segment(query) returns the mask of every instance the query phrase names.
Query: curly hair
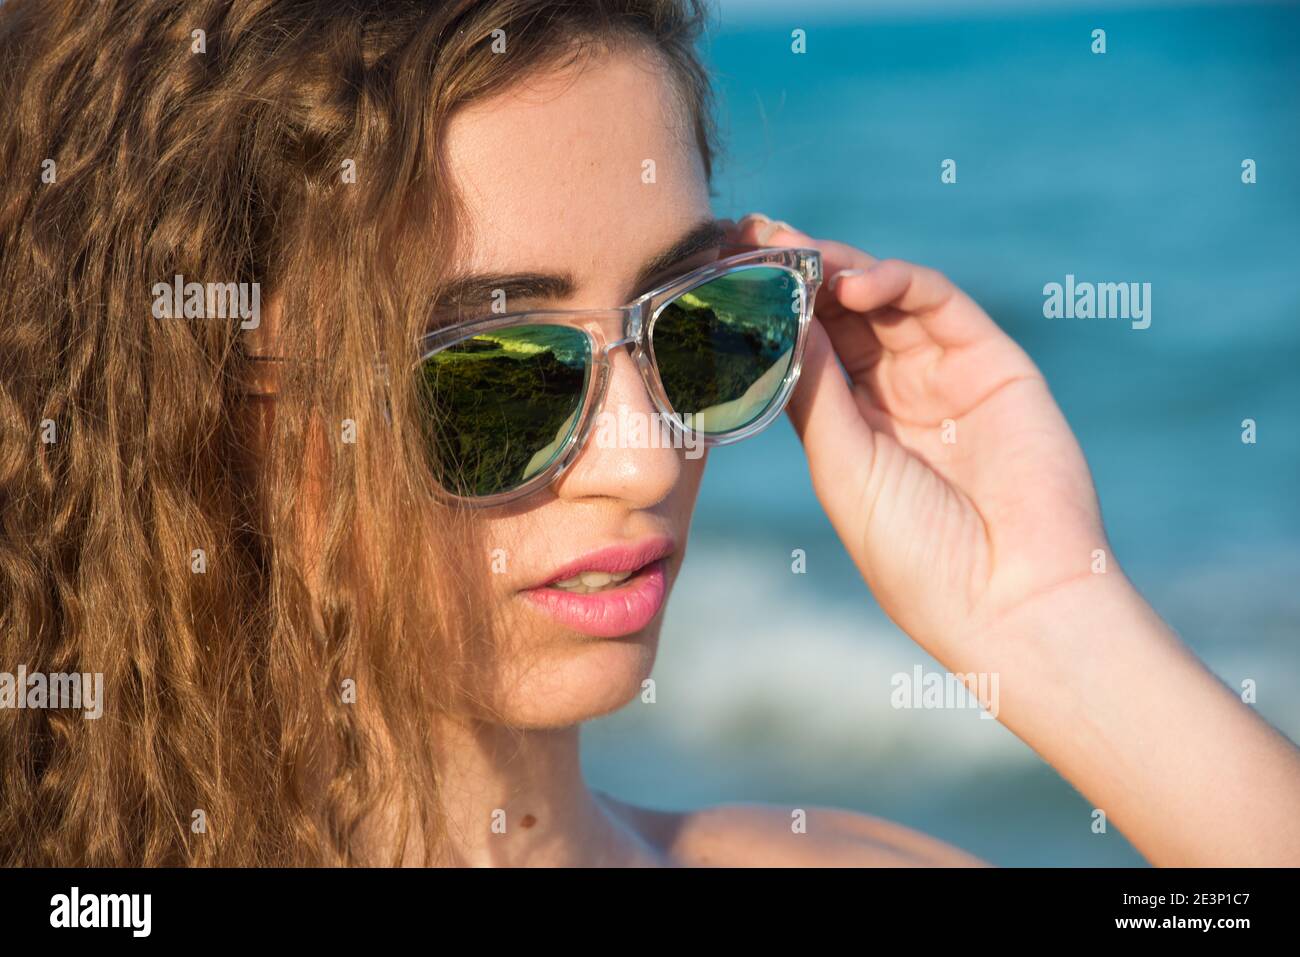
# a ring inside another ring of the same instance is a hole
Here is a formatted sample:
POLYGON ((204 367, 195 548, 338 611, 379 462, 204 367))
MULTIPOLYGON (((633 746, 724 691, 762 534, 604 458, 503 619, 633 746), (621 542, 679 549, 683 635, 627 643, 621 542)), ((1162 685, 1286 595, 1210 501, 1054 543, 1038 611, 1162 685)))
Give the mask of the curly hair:
POLYGON ((712 145, 708 80, 695 48, 707 12, 699 0, 9 0, 0 6, 0 140, 5 176, 0 185, 0 670, 103 675, 107 707, 98 721, 68 709, 0 707, 0 865, 307 865, 441 861, 435 721, 438 712, 478 702, 491 663, 493 620, 481 599, 473 521, 434 502, 410 364, 376 359, 409 355, 459 241, 462 212, 446 177, 441 134, 456 108, 504 89, 524 75, 620 42, 647 45, 664 58, 709 170, 712 145), (155 318, 151 289, 178 276, 203 282, 254 283, 282 310, 275 329, 277 396, 270 404, 250 395, 259 372, 249 331, 224 318, 155 318), (367 851, 379 820, 392 855, 367 851))

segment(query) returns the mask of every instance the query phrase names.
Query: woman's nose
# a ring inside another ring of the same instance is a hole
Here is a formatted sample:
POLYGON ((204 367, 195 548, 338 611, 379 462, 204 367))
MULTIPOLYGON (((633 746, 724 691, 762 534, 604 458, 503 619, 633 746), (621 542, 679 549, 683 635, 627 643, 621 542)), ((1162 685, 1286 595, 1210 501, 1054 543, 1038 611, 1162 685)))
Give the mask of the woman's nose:
POLYGON ((618 347, 611 351, 608 387, 585 446, 555 489, 559 498, 571 500, 597 498, 618 499, 631 507, 643 509, 653 507, 666 498, 682 477, 682 453, 666 420, 661 417, 651 400, 637 364, 628 348, 618 347))

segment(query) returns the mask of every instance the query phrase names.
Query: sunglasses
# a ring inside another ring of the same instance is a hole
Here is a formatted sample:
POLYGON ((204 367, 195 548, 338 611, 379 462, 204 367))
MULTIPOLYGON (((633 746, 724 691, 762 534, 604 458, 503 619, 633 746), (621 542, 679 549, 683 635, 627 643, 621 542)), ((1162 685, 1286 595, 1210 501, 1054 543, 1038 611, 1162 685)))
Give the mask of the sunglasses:
POLYGON ((612 350, 629 345, 651 400, 670 431, 706 447, 732 443, 758 433, 778 418, 798 378, 822 270, 820 253, 811 249, 727 246, 724 251, 746 248, 681 276, 616 309, 523 312, 472 320, 428 333, 420 341, 420 359, 416 377, 435 478, 448 498, 470 506, 498 505, 517 500, 557 480, 580 455, 601 409, 610 379, 612 350))

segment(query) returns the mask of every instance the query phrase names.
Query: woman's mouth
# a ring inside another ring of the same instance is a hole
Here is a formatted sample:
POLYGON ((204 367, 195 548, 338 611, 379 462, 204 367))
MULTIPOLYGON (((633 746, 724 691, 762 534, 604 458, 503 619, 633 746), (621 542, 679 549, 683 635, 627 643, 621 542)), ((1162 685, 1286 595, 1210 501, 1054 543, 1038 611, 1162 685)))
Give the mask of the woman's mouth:
POLYGON ((622 572, 610 573, 593 571, 582 573, 564 581, 555 582, 546 587, 559 589, 572 594, 591 594, 607 591, 620 585, 634 574, 633 572, 622 572))
POLYGON ((537 607, 565 626, 593 637, 613 638, 632 634, 645 628, 662 609, 666 596, 666 557, 675 549, 671 539, 656 538, 631 546, 615 546, 598 550, 561 568, 544 584, 524 591, 523 595, 537 607))

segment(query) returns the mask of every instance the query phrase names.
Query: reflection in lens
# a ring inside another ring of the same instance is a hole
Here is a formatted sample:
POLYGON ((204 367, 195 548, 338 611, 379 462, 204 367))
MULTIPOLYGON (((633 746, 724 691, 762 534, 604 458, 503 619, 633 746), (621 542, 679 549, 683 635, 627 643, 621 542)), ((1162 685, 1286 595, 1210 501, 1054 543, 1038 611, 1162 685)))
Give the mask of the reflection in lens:
POLYGON ((589 338, 576 328, 540 325, 508 328, 475 336, 437 352, 423 363, 421 374, 436 475, 441 485, 458 495, 483 496, 511 490, 547 467, 564 446, 575 427, 583 403, 590 364, 589 338))
POLYGON ((737 431, 758 419, 769 408, 789 369, 798 334, 803 292, 797 276, 785 269, 762 266, 729 272, 676 298, 659 313, 652 331, 652 348, 659 375, 671 406, 681 416, 691 415, 690 423, 697 431, 715 434, 737 431))

